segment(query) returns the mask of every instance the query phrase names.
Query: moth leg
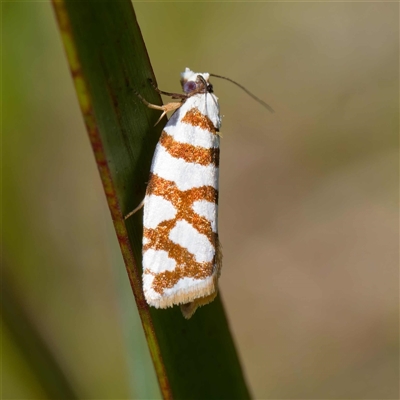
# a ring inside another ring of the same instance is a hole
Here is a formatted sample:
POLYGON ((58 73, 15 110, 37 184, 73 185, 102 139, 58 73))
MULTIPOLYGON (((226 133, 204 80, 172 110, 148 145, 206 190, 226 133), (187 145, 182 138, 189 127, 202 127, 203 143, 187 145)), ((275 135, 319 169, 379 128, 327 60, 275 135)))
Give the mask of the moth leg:
POLYGON ((157 110, 164 111, 163 112, 160 117, 155 124, 156 126, 160 121, 168 112, 173 111, 181 107, 183 103, 179 102, 180 103, 176 102, 168 103, 166 104, 161 106, 149 103, 148 101, 143 98, 140 94, 136 92, 136 94, 143 103, 149 108, 157 110))
POLYGON ((129 218, 142 208, 144 204, 144 200, 146 199, 143 199, 137 207, 126 215, 124 218, 124 220, 127 220, 129 218))
POLYGON ((156 91, 160 94, 172 97, 174 99, 187 99, 188 97, 188 95, 179 93, 174 93, 162 91, 156 86, 152 79, 149 78, 148 80, 156 91))
POLYGON ((162 110, 163 112, 157 121, 154 126, 156 126, 161 120, 168 112, 174 111, 182 106, 182 104, 180 101, 179 103, 171 102, 172 103, 168 103, 162 106, 159 106, 151 104, 147 104, 148 107, 154 109, 158 110, 162 110))

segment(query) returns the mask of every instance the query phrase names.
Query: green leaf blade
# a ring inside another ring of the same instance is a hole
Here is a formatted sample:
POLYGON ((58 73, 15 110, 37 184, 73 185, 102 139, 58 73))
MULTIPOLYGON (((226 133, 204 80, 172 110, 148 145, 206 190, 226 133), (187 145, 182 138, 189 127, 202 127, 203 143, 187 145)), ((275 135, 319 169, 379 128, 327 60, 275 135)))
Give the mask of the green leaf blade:
POLYGON ((245 399, 250 397, 219 296, 213 303, 202 308, 188 321, 183 318, 178 307, 166 310, 150 309, 145 301, 141 286, 141 256, 142 212, 137 213, 125 223, 123 216, 143 200, 154 148, 166 120, 154 127, 160 113, 144 106, 134 93, 139 91, 150 103, 161 104, 161 99, 148 82, 149 77, 156 82, 131 3, 127 0, 78 2, 71 0, 57 1, 53 3, 78 97, 120 245, 162 393, 164 398, 207 399, 245 399))

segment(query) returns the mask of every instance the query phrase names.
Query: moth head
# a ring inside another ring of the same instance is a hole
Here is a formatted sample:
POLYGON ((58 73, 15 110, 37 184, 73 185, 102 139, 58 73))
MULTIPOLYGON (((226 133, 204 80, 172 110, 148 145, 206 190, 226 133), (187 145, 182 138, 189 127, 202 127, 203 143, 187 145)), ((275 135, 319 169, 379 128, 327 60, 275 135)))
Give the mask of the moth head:
POLYGON ((210 77, 209 73, 198 73, 194 72, 187 67, 181 75, 181 83, 184 93, 190 96, 199 93, 213 93, 213 88, 209 81, 209 77, 210 77))

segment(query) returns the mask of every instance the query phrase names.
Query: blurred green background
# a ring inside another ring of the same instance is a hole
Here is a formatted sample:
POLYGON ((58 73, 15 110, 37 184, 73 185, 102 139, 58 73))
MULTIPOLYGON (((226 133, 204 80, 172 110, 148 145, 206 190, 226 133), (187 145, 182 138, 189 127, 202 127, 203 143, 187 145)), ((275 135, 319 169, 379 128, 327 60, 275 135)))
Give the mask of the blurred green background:
MULTIPOLYGON (((220 289, 250 388, 256 399, 306 399, 329 398, 397 399, 399 395, 398 249, 399 3, 156 3, 133 3, 160 89, 179 92, 179 73, 187 66, 199 72, 213 72, 237 80, 270 104, 277 112, 272 115, 228 82, 213 79, 223 116, 220 182, 220 235, 225 256, 220 289)), ((2 302, 17 300, 80 398, 103 399, 130 398, 152 399, 160 396, 87 135, 83 123, 51 5, 46 2, 2 2, 2 245, 3 285, 9 289, 2 302)), ((2 399, 34 399, 48 396, 39 379, 33 350, 19 343, 14 332, 19 320, 6 319, 2 326, 2 399)))

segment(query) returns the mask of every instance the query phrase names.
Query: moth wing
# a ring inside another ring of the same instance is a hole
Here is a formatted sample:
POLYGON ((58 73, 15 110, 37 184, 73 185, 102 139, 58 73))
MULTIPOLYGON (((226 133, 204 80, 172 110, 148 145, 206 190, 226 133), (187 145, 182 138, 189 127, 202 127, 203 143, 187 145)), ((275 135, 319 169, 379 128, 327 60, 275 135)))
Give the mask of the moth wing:
POLYGON ((212 122, 196 107, 188 100, 173 116, 165 128, 155 150, 144 206, 143 267, 143 284, 146 300, 150 305, 161 308, 182 304, 182 312, 186 318, 190 318, 198 306, 211 302, 217 294, 217 283, 221 266, 221 260, 217 229, 218 173, 219 149, 219 138, 212 122))

